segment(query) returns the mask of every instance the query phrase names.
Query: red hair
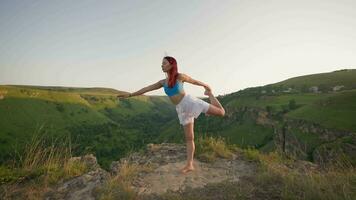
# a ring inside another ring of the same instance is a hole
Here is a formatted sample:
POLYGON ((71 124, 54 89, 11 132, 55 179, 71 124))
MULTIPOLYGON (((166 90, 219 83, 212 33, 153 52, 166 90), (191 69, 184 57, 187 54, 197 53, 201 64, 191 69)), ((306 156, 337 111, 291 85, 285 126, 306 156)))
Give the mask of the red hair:
POLYGON ((177 63, 176 59, 170 56, 165 56, 164 59, 165 59, 169 62, 172 67, 168 73, 169 75, 168 85, 171 89, 175 84, 178 76, 178 70, 177 63))

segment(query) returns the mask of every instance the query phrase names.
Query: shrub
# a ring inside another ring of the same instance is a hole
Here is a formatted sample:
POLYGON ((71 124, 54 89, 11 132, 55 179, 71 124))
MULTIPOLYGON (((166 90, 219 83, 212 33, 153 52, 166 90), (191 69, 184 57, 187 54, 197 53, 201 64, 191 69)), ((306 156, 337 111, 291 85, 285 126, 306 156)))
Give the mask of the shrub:
POLYGON ((211 162, 215 161, 217 157, 226 158, 231 159, 233 155, 232 151, 228 148, 228 146, 225 142, 224 138, 220 137, 216 138, 209 136, 211 137, 206 137, 200 136, 195 144, 196 148, 197 157, 204 161, 211 162))

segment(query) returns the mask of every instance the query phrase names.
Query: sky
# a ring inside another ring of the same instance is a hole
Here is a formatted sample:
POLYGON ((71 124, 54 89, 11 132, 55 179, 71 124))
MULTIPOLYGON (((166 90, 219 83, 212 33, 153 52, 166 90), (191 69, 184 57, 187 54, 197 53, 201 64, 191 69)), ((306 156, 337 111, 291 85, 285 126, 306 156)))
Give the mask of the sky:
MULTIPOLYGON (((80 1, 58 0, 44 1, 30 0, 0 0, 0 85, 31 85, 77 87, 106 87, 124 91, 133 92, 167 77, 161 70, 162 59, 166 54, 177 59, 178 71, 209 85, 215 95, 223 95, 247 88, 279 82, 293 77, 342 69, 356 69, 356 0, 235 0, 169 0, 132 0, 100 1, 84 0, 80 1)), ((197 96, 203 96, 204 91, 203 87, 185 83, 185 92, 197 96)), ((163 88, 146 93, 146 95, 164 95, 163 88)))

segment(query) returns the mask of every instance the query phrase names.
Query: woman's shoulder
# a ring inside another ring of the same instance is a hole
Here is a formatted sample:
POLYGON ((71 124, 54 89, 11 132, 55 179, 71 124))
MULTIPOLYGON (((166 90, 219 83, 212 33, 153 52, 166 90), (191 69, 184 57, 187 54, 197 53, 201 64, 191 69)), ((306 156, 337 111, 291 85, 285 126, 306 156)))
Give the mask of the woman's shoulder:
POLYGON ((177 80, 181 81, 182 82, 186 81, 185 80, 186 75, 183 73, 178 73, 177 80))
POLYGON ((162 79, 158 81, 163 87, 166 82, 166 79, 162 79))

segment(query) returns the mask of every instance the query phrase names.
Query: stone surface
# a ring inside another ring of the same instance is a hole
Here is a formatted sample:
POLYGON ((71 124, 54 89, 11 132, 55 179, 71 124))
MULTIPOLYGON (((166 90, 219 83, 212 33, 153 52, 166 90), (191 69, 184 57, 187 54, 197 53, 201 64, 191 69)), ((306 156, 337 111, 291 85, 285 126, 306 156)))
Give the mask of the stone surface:
POLYGON ((218 158, 214 163, 206 163, 194 158, 194 164, 195 170, 184 174, 180 173, 180 169, 184 167, 186 163, 186 147, 182 144, 171 144, 164 143, 160 144, 148 144, 145 152, 141 154, 135 153, 128 158, 123 159, 117 162, 113 162, 111 168, 113 173, 118 173, 121 165, 125 162, 143 164, 149 164, 155 168, 151 171, 146 173, 140 173, 133 182, 133 186, 137 193, 141 195, 150 194, 161 194, 170 191, 174 191, 183 190, 188 187, 193 188, 203 187, 209 183, 217 183, 225 181, 230 181, 235 182, 239 181, 239 177, 252 175, 255 168, 252 163, 239 159, 238 155, 234 155, 232 160, 218 158))
POLYGON ((85 162, 89 167, 90 171, 82 175, 71 179, 59 185, 52 190, 46 193, 44 199, 48 200, 55 199, 77 200, 86 199, 86 200, 95 199, 93 194, 93 190, 98 187, 102 185, 108 177, 109 173, 99 167, 97 163, 96 158, 92 155, 86 155, 82 157, 74 157, 70 159, 70 163, 77 160, 81 160, 85 162))
POLYGON ((81 157, 74 157, 69 160, 72 162, 79 160, 84 161, 92 166, 91 171, 81 176, 69 180, 59 185, 45 195, 45 199, 49 200, 54 199, 76 200, 83 199, 94 199, 99 195, 95 195, 95 190, 105 185, 106 180, 110 177, 110 174, 114 175, 119 173, 121 168, 125 164, 135 164, 141 166, 149 164, 151 170, 144 170, 139 172, 132 180, 131 187, 139 196, 152 195, 159 195, 168 191, 174 191, 183 190, 187 188, 201 188, 210 183, 219 183, 225 181, 234 182, 238 182, 241 177, 252 176, 255 172, 256 167, 254 163, 243 160, 237 153, 230 159, 217 158, 213 163, 207 163, 194 158, 194 164, 195 170, 184 174, 180 170, 186 165, 186 146, 183 144, 163 143, 161 144, 148 144, 145 151, 132 153, 129 157, 123 158, 118 161, 112 162, 110 172, 107 172, 99 167, 93 155, 88 155, 81 157))

